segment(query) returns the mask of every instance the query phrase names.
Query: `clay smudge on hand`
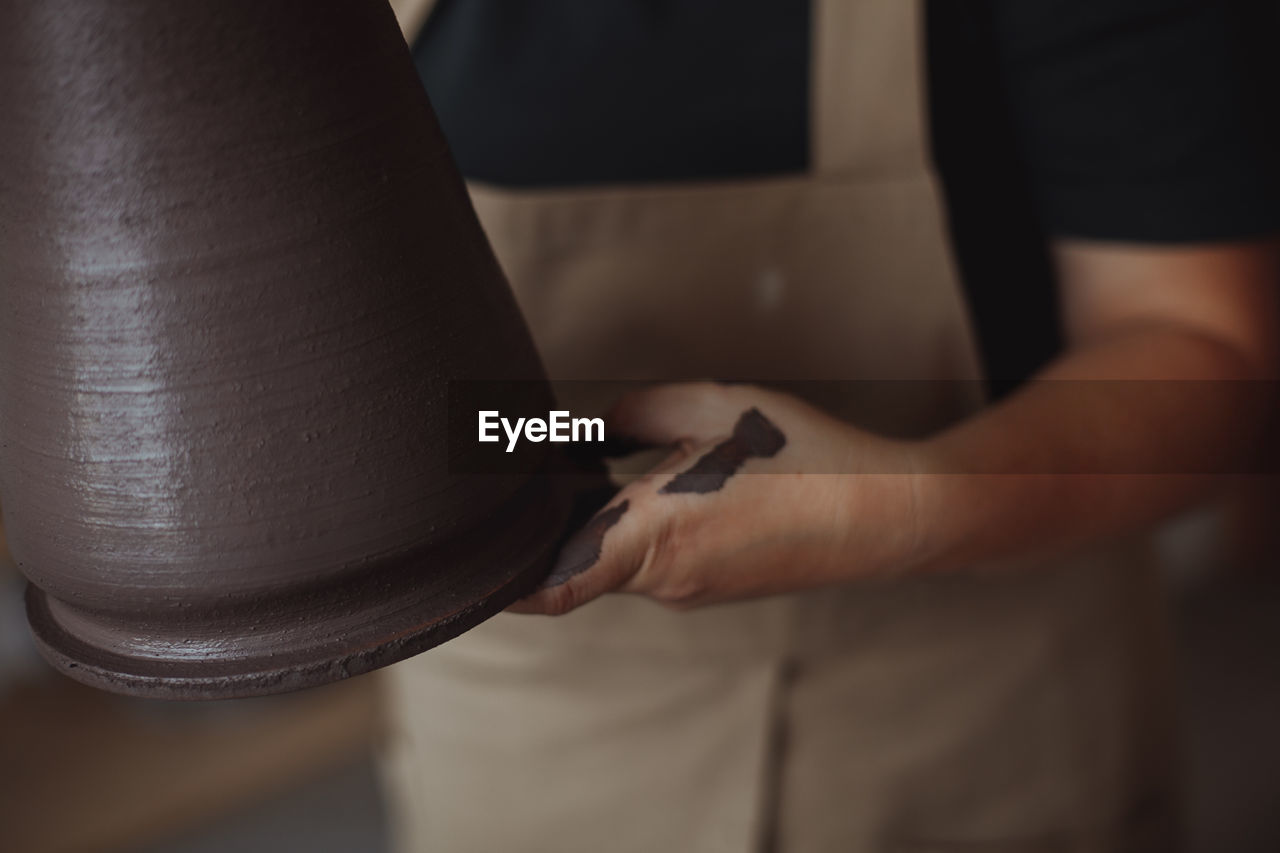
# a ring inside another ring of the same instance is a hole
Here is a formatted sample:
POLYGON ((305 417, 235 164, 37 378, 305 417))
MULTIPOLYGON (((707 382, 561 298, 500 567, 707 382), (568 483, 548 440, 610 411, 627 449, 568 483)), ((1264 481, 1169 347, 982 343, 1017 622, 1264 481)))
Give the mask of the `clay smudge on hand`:
POLYGON ((717 445, 705 454, 690 468, 678 474, 660 490, 661 495, 686 493, 703 494, 718 491, 751 458, 772 458, 786 445, 786 436, 756 408, 751 408, 740 417, 730 438, 717 445))
POLYGON ((597 514, 565 543, 550 574, 542 583, 541 588, 558 586, 595 565, 601 556, 604 538, 610 529, 615 526, 629 508, 629 499, 597 514))

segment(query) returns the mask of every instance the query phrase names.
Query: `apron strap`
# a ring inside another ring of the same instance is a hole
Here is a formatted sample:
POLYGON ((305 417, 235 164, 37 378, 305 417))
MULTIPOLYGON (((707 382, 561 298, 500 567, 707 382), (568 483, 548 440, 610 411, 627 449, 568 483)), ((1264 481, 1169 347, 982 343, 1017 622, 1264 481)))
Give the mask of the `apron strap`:
POLYGON ((407 43, 411 46, 424 27, 438 0, 390 0, 390 4, 400 26, 407 43))
POLYGON ((813 46, 811 96, 811 164, 815 175, 839 175, 877 173, 901 174, 921 170, 930 171, 927 140, 921 0, 813 0, 813 46), (916 93, 917 97, 903 97, 903 93, 916 93))

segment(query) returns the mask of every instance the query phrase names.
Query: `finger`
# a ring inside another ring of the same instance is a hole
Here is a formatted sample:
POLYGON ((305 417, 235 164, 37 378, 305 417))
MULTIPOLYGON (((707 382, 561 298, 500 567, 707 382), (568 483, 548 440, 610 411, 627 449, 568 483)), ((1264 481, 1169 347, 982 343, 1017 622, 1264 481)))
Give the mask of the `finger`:
POLYGON ((540 587, 545 589, 563 584, 597 564, 602 554, 605 537, 630 508, 630 500, 624 499, 596 514, 563 544, 551 571, 540 587))
POLYGON ((581 442, 566 444, 565 449, 566 456, 575 463, 585 468, 595 468, 600 466, 603 460, 623 458, 651 449, 654 445, 619 435, 608 435, 601 441, 581 442))
POLYGON ((605 593, 619 590, 641 591, 631 582, 652 560, 659 544, 665 541, 672 524, 674 507, 670 500, 657 500, 659 487, 687 465, 690 455, 688 447, 682 447, 670 455, 661 465, 623 489, 564 544, 548 577, 537 591, 507 608, 512 612, 554 615, 564 614, 605 593))
POLYGON ((742 388, 709 382, 698 382, 661 385, 631 392, 620 398, 606 415, 606 433, 622 439, 655 446, 672 445, 683 442, 698 444, 708 442, 727 434, 749 395, 742 388))
POLYGON ((636 552, 647 526, 645 518, 637 518, 632 501, 620 494, 621 500, 606 507, 571 537, 562 548, 547 580, 538 590, 507 608, 512 612, 530 614, 563 615, 592 600, 623 585, 640 564, 636 552))

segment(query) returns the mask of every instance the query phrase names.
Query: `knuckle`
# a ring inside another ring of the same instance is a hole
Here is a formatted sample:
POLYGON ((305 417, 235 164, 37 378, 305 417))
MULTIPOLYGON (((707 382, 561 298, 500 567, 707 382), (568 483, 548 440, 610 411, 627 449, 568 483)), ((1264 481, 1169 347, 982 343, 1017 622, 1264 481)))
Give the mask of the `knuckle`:
POLYGON ((672 610, 681 611, 693 608, 705 597, 706 583, 695 570, 695 564, 688 556, 691 550, 681 546, 681 540, 685 538, 683 528, 676 519, 670 519, 661 528, 646 553, 640 571, 655 580, 651 587, 650 596, 660 604, 672 610))

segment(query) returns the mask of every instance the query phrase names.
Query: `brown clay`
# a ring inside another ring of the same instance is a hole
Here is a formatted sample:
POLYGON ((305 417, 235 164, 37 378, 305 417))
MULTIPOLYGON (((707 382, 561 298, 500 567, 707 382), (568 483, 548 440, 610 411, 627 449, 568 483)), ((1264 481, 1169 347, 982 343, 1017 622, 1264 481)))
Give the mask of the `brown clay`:
POLYGON ((25 0, 0 4, 0 481, 13 554, 32 584, 28 598, 30 621, 48 657, 79 679, 119 691, 185 698, 245 695, 309 686, 386 665, 456 635, 535 586, 548 570, 569 504, 548 477, 451 474, 444 436, 448 380, 540 379, 540 361, 473 213, 389 8, 377 0, 222 0, 210 4, 163 0, 25 0))
POLYGON ((752 408, 741 415, 730 438, 718 444, 697 460, 691 467, 680 473, 660 489, 661 494, 718 492, 732 476, 751 458, 772 458, 786 445, 786 436, 757 409, 752 408))

